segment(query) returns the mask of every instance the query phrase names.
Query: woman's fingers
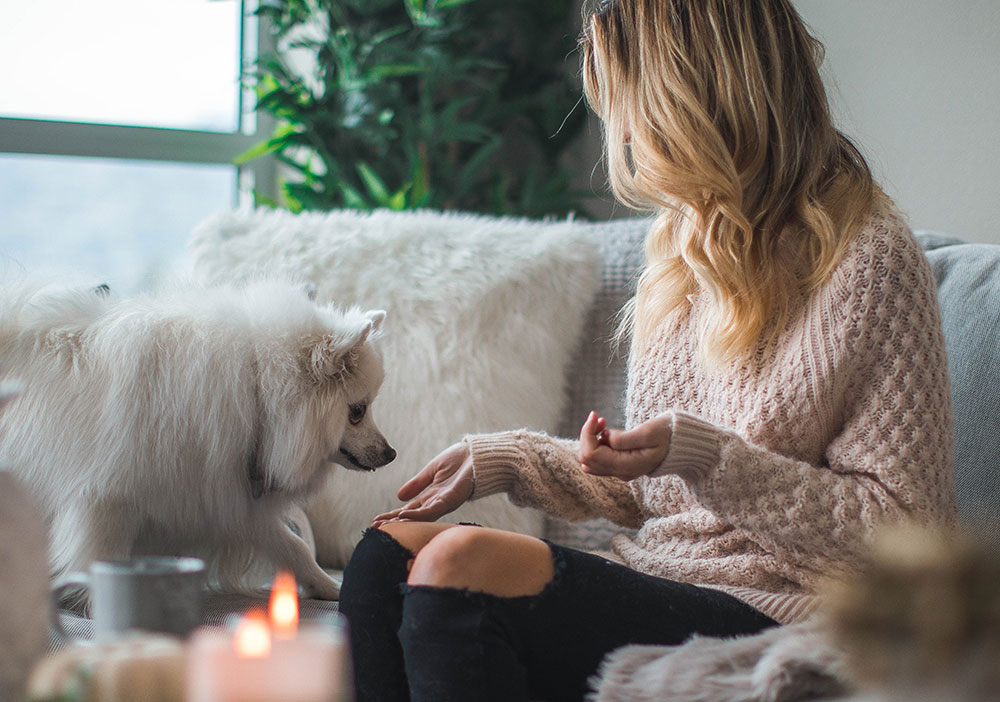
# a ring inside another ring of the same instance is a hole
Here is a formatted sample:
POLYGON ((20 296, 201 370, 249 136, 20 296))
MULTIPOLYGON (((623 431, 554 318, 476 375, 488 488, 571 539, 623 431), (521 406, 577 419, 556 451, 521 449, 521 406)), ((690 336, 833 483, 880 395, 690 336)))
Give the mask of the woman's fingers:
POLYGON ((391 520, 407 520, 434 521, 457 508, 470 497, 473 489, 472 476, 473 469, 468 446, 465 442, 458 442, 442 452, 428 463, 422 470, 399 488, 397 498, 407 503, 401 507, 381 514, 373 518, 372 525, 377 526, 391 520))
POLYGON ((591 475, 616 477, 626 481, 649 473, 657 467, 663 459, 669 447, 672 418, 666 414, 655 417, 628 431, 608 429, 604 419, 591 412, 581 428, 579 458, 584 471, 591 475))
POLYGON ((419 472, 400 487, 397 493, 397 498, 404 501, 415 498, 435 482, 440 483, 448 479, 458 471, 469 456, 469 450, 466 442, 458 442, 444 450, 433 459, 419 472))
POLYGON ((427 521, 435 521, 446 514, 450 511, 447 507, 442 504, 440 500, 434 500, 429 503, 412 509, 404 508, 400 513, 398 518, 402 520, 427 521))
POLYGON ((598 436, 597 434, 598 443, 604 445, 608 445, 608 440, 609 430, 608 430, 605 418, 599 416, 598 421, 598 436))
POLYGON ((588 416, 581 429, 579 459, 585 472, 595 475, 617 475, 621 470, 619 466, 620 459, 609 442, 609 437, 615 432, 607 428, 606 420, 592 411, 588 416))
POLYGON ((603 417, 599 417, 595 412, 591 411, 588 415, 584 423, 581 428, 580 437, 580 442, 579 459, 582 463, 586 463, 601 446, 606 444, 605 435, 607 431, 606 421, 603 417))
POLYGON ((630 474, 638 466, 647 462, 653 450, 645 449, 641 450, 619 451, 603 446, 597 450, 586 464, 592 474, 601 475, 609 475, 630 474))
POLYGON ((401 509, 392 510, 374 517, 371 524, 372 527, 377 527, 387 522, 396 520, 401 509))
POLYGON ((427 488, 433 481, 434 476, 440 467, 437 461, 432 461, 401 486, 397 492, 397 499, 404 501, 413 499, 427 488))
POLYGON ((585 472, 595 475, 614 475, 620 470, 620 466, 622 462, 622 457, 606 446, 602 445, 587 456, 586 460, 582 461, 585 472))
POLYGON ((606 433, 607 443, 601 445, 587 456, 584 462, 586 473, 602 476, 612 476, 627 480, 647 474, 662 461, 669 443, 669 437, 664 437, 662 431, 655 427, 645 427, 640 431, 621 432, 612 430, 606 433))
POLYGON ((614 449, 619 451, 642 450, 657 446, 663 440, 659 437, 656 426, 645 423, 629 431, 609 430, 605 433, 607 440, 607 445, 614 449))
POLYGON ((594 450, 598 444, 597 417, 596 413, 591 410, 581 428, 579 439, 581 452, 594 450))
POLYGON ((391 521, 434 521, 451 511, 442 497, 437 495, 427 499, 415 500, 401 507, 379 515, 373 519, 372 526, 377 527, 384 523, 391 521))
POLYGON ((671 433, 672 421, 670 417, 661 415, 647 421, 630 430, 625 431, 617 430, 609 430, 604 432, 603 436, 610 447, 619 451, 655 449, 668 445, 671 433))
POLYGON ((416 501, 412 501, 399 507, 378 515, 373 520, 373 524, 376 522, 380 522, 391 521, 398 518, 403 511, 407 509, 414 509, 422 504, 416 501))

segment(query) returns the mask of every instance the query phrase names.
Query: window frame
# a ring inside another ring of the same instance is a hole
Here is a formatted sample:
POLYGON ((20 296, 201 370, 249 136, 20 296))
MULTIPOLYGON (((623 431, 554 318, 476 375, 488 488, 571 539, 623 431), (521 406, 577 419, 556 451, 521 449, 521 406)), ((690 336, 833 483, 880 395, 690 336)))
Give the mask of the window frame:
MULTIPOLYGON (((253 90, 240 89, 236 132, 227 132, 174 128, 135 126, 89 122, 0 116, 0 154, 23 154, 84 157, 117 160, 226 165, 234 167, 235 188, 235 206, 248 194, 242 186, 250 177, 253 190, 266 197, 275 198, 277 193, 277 160, 272 156, 265 156, 243 165, 234 164, 235 158, 272 133, 275 122, 270 114, 253 110, 253 90), (252 128, 245 118, 254 114, 252 128)), ((236 0, 240 7, 240 83, 243 87, 249 64, 273 49, 273 41, 266 17, 256 15, 251 11, 258 6, 257 0, 236 0)))

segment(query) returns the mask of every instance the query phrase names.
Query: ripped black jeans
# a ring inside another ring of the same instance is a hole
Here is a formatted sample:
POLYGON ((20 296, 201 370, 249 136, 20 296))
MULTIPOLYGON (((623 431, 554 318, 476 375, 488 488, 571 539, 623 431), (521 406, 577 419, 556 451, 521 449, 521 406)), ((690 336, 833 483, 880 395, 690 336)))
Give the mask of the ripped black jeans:
POLYGON ((549 543, 555 567, 555 577, 539 595, 509 598, 448 588, 406 585, 407 567, 414 555, 383 531, 370 529, 358 545, 345 571, 339 609, 347 616, 352 646, 357 702, 490 702, 582 700, 604 655, 625 644, 679 644, 695 633, 720 637, 756 632, 777 624, 772 619, 725 593, 646 575, 600 557, 549 543))

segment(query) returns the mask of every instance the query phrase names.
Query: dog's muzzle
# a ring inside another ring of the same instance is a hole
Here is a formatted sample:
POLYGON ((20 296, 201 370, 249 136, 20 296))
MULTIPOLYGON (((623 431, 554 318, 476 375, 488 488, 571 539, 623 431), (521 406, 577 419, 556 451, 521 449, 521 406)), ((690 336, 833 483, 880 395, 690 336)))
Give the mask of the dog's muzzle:
POLYGON ((373 471, 392 462, 398 454, 393 447, 386 444, 381 448, 374 448, 367 450, 362 455, 357 455, 345 449, 341 448, 337 455, 333 456, 331 460, 347 468, 356 470, 373 471))

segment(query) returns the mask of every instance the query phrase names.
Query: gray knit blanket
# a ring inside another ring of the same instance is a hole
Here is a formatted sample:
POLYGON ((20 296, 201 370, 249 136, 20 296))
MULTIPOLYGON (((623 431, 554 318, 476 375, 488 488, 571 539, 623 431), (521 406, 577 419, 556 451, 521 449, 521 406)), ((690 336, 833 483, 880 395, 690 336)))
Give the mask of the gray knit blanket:
POLYGON ((593 680, 588 702, 804 702, 808 700, 831 700, 847 697, 851 691, 842 653, 829 642, 819 625, 812 620, 803 623, 774 628, 756 635, 725 639, 695 636, 680 646, 628 646, 615 651, 606 657, 597 676, 593 680))

